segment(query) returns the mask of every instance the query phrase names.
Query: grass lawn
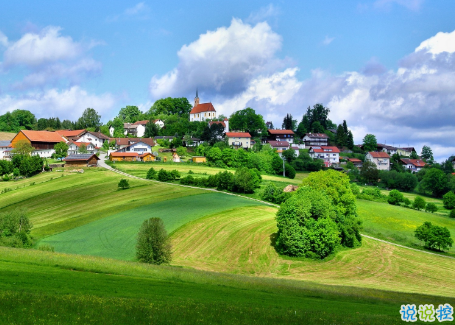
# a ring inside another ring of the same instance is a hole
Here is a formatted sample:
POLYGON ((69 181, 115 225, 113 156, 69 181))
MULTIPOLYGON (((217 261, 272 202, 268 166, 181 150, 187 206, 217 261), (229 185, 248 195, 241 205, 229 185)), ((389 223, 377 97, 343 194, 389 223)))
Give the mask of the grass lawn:
POLYGON ((261 203, 246 199, 219 193, 202 194, 182 197, 142 206, 109 216, 67 231, 46 238, 40 241, 39 244, 48 244, 52 246, 59 252, 90 255, 127 260, 135 260, 135 248, 138 231, 143 221, 151 217, 158 217, 164 221, 167 231, 171 232, 188 222, 207 215, 244 206, 261 205, 261 203))
MULTIPOLYGON (((364 220, 363 224, 364 228, 363 233, 389 241, 416 248, 421 248, 422 244, 414 236, 415 229, 426 221, 429 221, 436 225, 447 227, 451 233, 452 237, 455 242, 455 220, 446 216, 419 211, 407 208, 390 205, 387 203, 383 203, 361 200, 357 200, 358 213, 364 220)), ((447 252, 455 257, 455 247, 453 247, 447 252)))
MULTIPOLYGON (((139 177, 145 178, 148 170, 152 167, 159 171, 160 169, 169 170, 177 170, 181 173, 182 177, 187 176, 190 170, 194 172, 193 177, 204 177, 228 170, 233 173, 235 173, 235 169, 226 169, 196 164, 178 163, 170 163, 152 162, 148 163, 138 162, 140 163, 132 162, 116 162, 113 166, 120 170, 139 177)), ((303 178, 307 177, 309 173, 297 173, 295 178, 291 179, 280 176, 270 175, 262 175, 263 181, 273 181, 282 183, 282 185, 287 185, 292 184, 297 185, 301 184, 303 178)))
POLYGON ((13 190, 0 195, 0 208, 1 212, 23 207, 28 210, 28 214, 33 224, 32 235, 37 239, 75 228, 96 220, 138 207, 176 198, 198 194, 207 192, 202 190, 173 186, 162 183, 148 182, 140 180, 129 179, 131 188, 127 190, 119 190, 117 184, 123 176, 101 168, 86 168, 84 174, 68 172, 71 168, 63 172, 55 172, 43 173, 33 177, 13 182, 0 182, 0 191, 7 187, 13 190))
POLYGON ((195 270, 139 264, 86 256, 81 256, 16 249, 0 248, 0 322, 11 324, 201 324, 401 324, 399 310, 402 303, 432 303, 436 305, 443 303, 455 304, 455 299, 340 286, 330 286, 300 281, 292 281, 203 272, 195 270))
POLYGON ((248 274, 262 277, 289 278, 339 286, 348 286, 430 294, 455 297, 455 259, 431 255, 364 238, 362 247, 355 249, 346 249, 323 261, 315 260, 283 257, 277 254, 271 243, 277 230, 275 218, 276 208, 264 207, 246 207, 223 212, 187 223, 172 234, 174 253, 173 264, 209 271, 228 272, 238 274, 248 274))

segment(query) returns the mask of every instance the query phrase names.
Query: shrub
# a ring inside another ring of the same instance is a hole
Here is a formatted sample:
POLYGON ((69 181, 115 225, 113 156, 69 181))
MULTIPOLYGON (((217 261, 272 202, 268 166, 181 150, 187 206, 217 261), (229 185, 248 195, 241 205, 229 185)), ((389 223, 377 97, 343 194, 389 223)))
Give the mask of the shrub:
POLYGON ((242 167, 237 169, 235 175, 234 184, 235 182, 235 191, 246 193, 253 193, 255 188, 259 187, 261 181, 258 175, 257 170, 248 169, 247 167, 242 167))
POLYGON ((389 204, 394 205, 399 205, 404 199, 403 194, 397 190, 391 190, 389 194, 387 200, 389 204))
POLYGON ((406 198, 403 199, 403 204, 407 207, 408 207, 412 204, 411 203, 410 199, 406 198))
POLYGON ((455 218, 455 209, 451 210, 451 211, 449 215, 451 218, 455 218))
POLYGON ((451 210, 451 209, 455 209, 455 195, 452 191, 448 191, 443 197, 443 204, 445 208, 451 210))
POLYGON ((433 203, 427 203, 426 208, 425 206, 425 211, 433 213, 437 211, 438 210, 437 206, 433 203))
POLYGON ((126 179, 121 179, 118 184, 118 187, 124 190, 130 188, 129 183, 130 182, 126 179))
POLYGON ((225 172, 221 172, 216 175, 216 180, 217 186, 216 186, 218 190, 233 190, 235 183, 235 178, 233 174, 228 171, 223 171, 225 172))
POLYGON ((350 187, 353 194, 356 195, 360 194, 360 190, 359 186, 353 183, 349 185, 351 186, 350 187))
POLYGON ((17 209, 10 212, 5 213, 0 215, 0 245, 14 247, 30 247, 32 244, 29 234, 33 226, 29 220, 25 210, 21 209, 17 209))
POLYGON ((422 197, 418 196, 414 199, 414 202, 412 203, 412 207, 418 210, 424 209, 426 205, 426 203, 424 199, 422 197))
POLYGON ((454 240, 451 237, 450 231, 445 227, 441 227, 434 225, 430 222, 424 222, 424 224, 416 228, 415 233, 415 237, 419 240, 424 242, 426 247, 430 249, 442 251, 451 248, 454 240))
POLYGON ((155 179, 157 174, 156 170, 152 167, 148 170, 146 177, 146 179, 155 179))
POLYGON ((341 240, 340 233, 334 220, 336 217, 336 209, 331 200, 325 193, 308 187, 302 187, 283 203, 277 213, 277 217, 278 235, 276 243, 276 247, 279 252, 286 255, 299 257, 304 256, 309 257, 316 256, 322 259, 332 253, 341 240))
POLYGON ((136 256, 138 261, 153 264, 158 264, 169 263, 171 260, 171 246, 163 221, 159 218, 151 218, 144 221, 139 231, 136 248, 136 256))
POLYGON ((1 193, 3 193, 1 194, 9 192, 13 190, 12 188, 4 188, 1 193))
POLYGON ((13 169, 13 175, 14 177, 18 177, 20 174, 19 167, 18 169, 17 167, 13 169))
POLYGON ((169 172, 169 174, 172 179, 172 180, 176 180, 176 179, 180 178, 181 175, 179 171, 175 170, 173 170, 169 172))
POLYGON ((194 174, 194 173, 191 169, 190 171, 189 169, 188 174, 194 174))
POLYGON ((10 179, 11 178, 7 175, 9 174, 4 174, 3 177, 3 181, 9 181, 10 179))
POLYGON ((296 172, 294 168, 288 163, 286 163, 285 166, 285 173, 286 177, 291 178, 289 179, 294 179, 296 174, 296 172))
POLYGON ((157 175, 157 179, 162 182, 164 182, 172 180, 172 174, 161 168, 157 175))

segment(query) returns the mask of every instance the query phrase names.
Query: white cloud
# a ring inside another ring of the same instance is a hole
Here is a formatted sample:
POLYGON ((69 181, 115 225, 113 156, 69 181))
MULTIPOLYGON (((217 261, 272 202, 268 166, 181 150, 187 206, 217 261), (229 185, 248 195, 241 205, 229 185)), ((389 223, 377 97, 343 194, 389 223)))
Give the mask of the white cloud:
POLYGON ((250 23, 251 24, 255 24, 259 22, 267 21, 267 19, 278 16, 281 12, 281 10, 277 7, 272 4, 260 8, 258 11, 252 12, 246 20, 246 22, 250 23))
POLYGON ((46 63, 62 60, 72 59, 80 55, 83 51, 83 46, 79 43, 73 41, 71 37, 60 35, 61 28, 59 27, 50 26, 42 30, 41 33, 27 33, 24 35, 17 41, 9 45, 4 54, 4 66, 20 65, 23 64, 29 66, 37 66, 46 63))
POLYGON ((134 7, 128 8, 123 12, 120 14, 107 17, 106 20, 108 22, 115 22, 120 20, 133 19, 142 19, 140 20, 148 19, 149 7, 144 3, 146 2, 139 2, 141 3, 137 3, 134 7))
POLYGON ((56 89, 51 89, 44 92, 30 92, 19 97, 15 97, 8 95, 0 96, 0 115, 12 110, 19 109, 28 110, 32 112, 38 117, 44 117, 57 116, 61 119, 67 119, 74 120, 80 117, 85 109, 89 107, 95 109, 98 113, 102 115, 114 107, 115 99, 113 95, 108 93, 100 95, 89 94, 87 91, 77 86, 75 86, 68 89, 60 91, 56 89))
POLYGON ((415 52, 421 51, 425 51, 434 54, 438 54, 444 52, 451 53, 455 53, 455 31, 449 33, 439 32, 434 36, 422 42, 415 50, 415 52))
POLYGON ((8 46, 8 39, 0 30, 0 45, 6 47, 8 46))
POLYGON ((416 11, 420 10, 421 6, 424 1, 425 0, 376 0, 374 4, 375 7, 380 8, 388 8, 393 4, 395 4, 403 6, 409 9, 409 10, 416 11))
POLYGON ((333 37, 325 36, 324 41, 323 39, 322 44, 327 46, 328 45, 336 38, 333 37))
POLYGON ((179 62, 177 67, 163 76, 154 76, 150 83, 150 91, 153 97, 158 98, 175 94, 193 92, 197 87, 204 92, 211 92, 226 96, 230 96, 245 90, 249 86, 249 82, 259 75, 275 71, 277 66, 282 66, 283 62, 275 58, 275 54, 281 47, 282 40, 281 36, 273 32, 267 22, 259 23, 254 26, 244 23, 238 19, 232 19, 230 27, 222 27, 199 36, 199 39, 188 45, 184 45, 178 52, 179 62))

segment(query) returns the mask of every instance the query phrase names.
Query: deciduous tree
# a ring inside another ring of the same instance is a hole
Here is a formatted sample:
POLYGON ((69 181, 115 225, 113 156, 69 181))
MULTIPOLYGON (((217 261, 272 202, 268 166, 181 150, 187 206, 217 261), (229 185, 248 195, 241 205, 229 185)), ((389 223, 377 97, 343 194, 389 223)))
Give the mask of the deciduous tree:
POLYGON ((151 218, 144 221, 139 231, 136 248, 136 256, 139 262, 154 264, 158 264, 169 263, 171 260, 171 245, 162 219, 158 218, 151 218))

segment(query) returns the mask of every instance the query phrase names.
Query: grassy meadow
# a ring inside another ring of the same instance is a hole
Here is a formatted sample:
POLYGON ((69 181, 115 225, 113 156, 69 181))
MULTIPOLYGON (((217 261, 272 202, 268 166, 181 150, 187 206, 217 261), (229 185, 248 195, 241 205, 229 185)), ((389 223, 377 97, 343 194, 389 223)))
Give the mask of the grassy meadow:
POLYGON ((146 205, 127 210, 58 234, 44 238, 39 243, 53 246, 56 251, 65 253, 82 254, 126 260, 134 260, 137 235, 139 229, 144 220, 153 217, 159 217, 164 221, 167 231, 171 232, 189 222, 207 215, 218 213, 240 207, 256 205, 262 205, 258 202, 225 194, 207 192, 203 194, 182 197, 146 205))
POLYGON ((443 303, 455 303, 453 298, 410 294, 344 286, 331 286, 302 281, 258 278, 162 266, 156 266, 85 256, 69 255, 20 249, 0 248, 0 322, 11 324, 141 324, 193 324, 197 323, 226 324, 400 324, 399 305, 406 303, 432 303, 436 305, 443 303))
POLYGON ((6 132, 0 132, 0 141, 4 141, 11 140, 16 136, 16 133, 6 132))

